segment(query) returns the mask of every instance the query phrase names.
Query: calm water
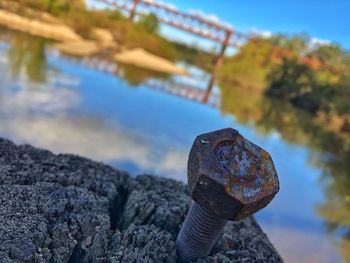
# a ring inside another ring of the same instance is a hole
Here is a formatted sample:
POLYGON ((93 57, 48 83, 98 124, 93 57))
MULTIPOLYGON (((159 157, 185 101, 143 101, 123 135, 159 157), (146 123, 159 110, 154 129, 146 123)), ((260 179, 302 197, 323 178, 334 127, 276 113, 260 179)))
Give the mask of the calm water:
MULTIPOLYGON (((28 143, 60 153, 75 153, 108 163, 115 167, 129 171, 133 175, 149 173, 185 181, 187 157, 193 140, 198 134, 226 127, 233 127, 246 137, 271 153, 280 177, 281 191, 267 208, 257 214, 257 219, 274 244, 287 262, 346 262, 350 248, 345 237, 349 235, 348 221, 350 194, 348 189, 349 183, 349 148, 344 149, 342 141, 314 124, 308 115, 282 103, 266 98, 259 94, 240 90, 234 87, 216 87, 213 93, 221 93, 221 103, 215 107, 152 89, 152 81, 184 83, 204 89, 209 76, 197 69, 191 68, 194 77, 189 78, 152 74, 146 71, 122 67, 119 72, 122 77, 88 68, 78 61, 63 57, 42 39, 2 30, 0 36, 0 136, 8 138, 18 143, 28 143)), ((212 104, 217 103, 214 94, 211 99, 212 104)))

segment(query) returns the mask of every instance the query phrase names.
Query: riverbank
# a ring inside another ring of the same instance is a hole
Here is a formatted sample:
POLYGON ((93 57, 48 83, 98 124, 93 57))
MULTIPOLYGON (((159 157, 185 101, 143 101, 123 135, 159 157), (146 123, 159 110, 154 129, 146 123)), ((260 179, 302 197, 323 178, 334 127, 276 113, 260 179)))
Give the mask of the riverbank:
MULTIPOLYGON (((48 151, 34 148, 28 145, 17 145, 5 139, 0 139, 0 250, 0 257, 7 262, 159 262, 176 262, 175 239, 189 207, 191 200, 187 193, 186 186, 174 180, 145 175, 133 178, 126 173, 102 164, 78 156, 65 154, 55 155, 48 151)), ((282 260, 253 217, 237 222, 230 222, 226 227, 223 235, 215 247, 212 255, 197 262, 282 262, 282 260)))
POLYGON ((0 1, 0 7, 7 9, 0 9, 0 25, 7 27, 10 29, 24 32, 33 35, 49 39, 58 42, 53 46, 63 53, 75 56, 90 56, 107 50, 111 55, 109 56, 116 61, 123 64, 130 64, 142 68, 169 74, 189 74, 186 70, 179 67, 171 61, 146 51, 134 53, 134 49, 128 49, 115 41, 113 36, 109 29, 95 27, 91 28, 88 39, 80 35, 71 27, 64 23, 58 18, 46 13, 26 8, 24 12, 28 17, 14 13, 20 9, 16 2, 0 1), (125 59, 125 51, 127 54, 127 59, 125 59))
POLYGON ((83 41, 82 37, 75 33, 72 29, 65 25, 61 24, 52 24, 36 19, 30 19, 4 10, 0 10, 0 24, 14 30, 17 30, 28 33, 33 35, 42 37, 59 41, 83 41))

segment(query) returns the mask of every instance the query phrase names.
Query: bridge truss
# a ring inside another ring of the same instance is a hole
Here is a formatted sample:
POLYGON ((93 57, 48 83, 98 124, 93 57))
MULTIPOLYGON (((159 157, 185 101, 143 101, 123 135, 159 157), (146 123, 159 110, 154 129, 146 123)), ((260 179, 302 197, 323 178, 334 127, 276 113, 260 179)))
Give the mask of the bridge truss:
POLYGON ((204 38, 209 39, 222 45, 217 61, 224 55, 225 48, 228 46, 239 48, 247 38, 245 34, 235 31, 228 25, 222 22, 216 21, 207 18, 199 14, 183 12, 170 5, 150 0, 95 0, 98 2, 102 3, 108 7, 115 8, 128 12, 131 20, 136 15, 144 16, 153 13, 157 16, 158 20, 162 23, 179 29, 204 38))

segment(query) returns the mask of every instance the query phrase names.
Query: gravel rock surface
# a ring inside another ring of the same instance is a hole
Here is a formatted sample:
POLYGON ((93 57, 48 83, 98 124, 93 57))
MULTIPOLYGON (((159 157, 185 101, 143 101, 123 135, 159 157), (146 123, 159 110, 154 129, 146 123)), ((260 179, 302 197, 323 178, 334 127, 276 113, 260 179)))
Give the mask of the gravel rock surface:
MULTIPOLYGON (((148 175, 144 175, 133 178, 126 173, 112 168, 107 165, 89 160, 78 156, 64 154, 56 155, 48 151, 35 148, 28 145, 17 145, 0 137, 0 263, 35 262, 70 262, 176 262, 175 239, 191 203, 185 184, 177 181, 148 175)), ((228 223, 222 236, 214 248, 211 255, 197 262, 282 262, 282 260, 253 217, 241 221, 228 223)))

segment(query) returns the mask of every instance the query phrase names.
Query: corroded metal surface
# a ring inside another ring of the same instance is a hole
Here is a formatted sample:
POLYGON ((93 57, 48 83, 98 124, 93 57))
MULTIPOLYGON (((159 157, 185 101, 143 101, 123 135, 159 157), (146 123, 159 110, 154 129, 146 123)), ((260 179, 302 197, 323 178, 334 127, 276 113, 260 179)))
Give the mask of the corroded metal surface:
POLYGON ((189 188, 193 198, 197 203, 210 209, 216 214, 228 220, 239 220, 254 213, 267 205, 279 190, 279 183, 277 173, 270 155, 264 150, 246 139, 233 129, 229 128, 200 135, 196 139, 191 150, 188 163, 188 178, 189 188))
POLYGON ((227 222, 227 220, 221 218, 217 215, 213 213, 205 207, 201 206, 194 201, 187 215, 184 223, 180 231, 176 241, 177 250, 178 254, 179 262, 191 262, 197 259, 208 255, 212 249, 218 239, 222 233, 227 222))

